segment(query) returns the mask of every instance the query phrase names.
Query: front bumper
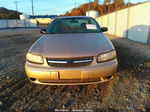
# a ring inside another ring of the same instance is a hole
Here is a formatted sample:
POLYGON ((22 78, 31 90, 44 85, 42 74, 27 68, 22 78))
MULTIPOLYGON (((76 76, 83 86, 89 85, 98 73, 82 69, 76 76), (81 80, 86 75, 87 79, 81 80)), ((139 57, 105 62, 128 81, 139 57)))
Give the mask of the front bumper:
POLYGON ((111 80, 114 76, 117 70, 117 66, 118 64, 116 59, 112 60, 107 62, 94 64, 90 66, 81 67, 73 68, 53 68, 41 66, 42 67, 29 63, 30 62, 26 62, 25 69, 28 79, 32 82, 35 83, 49 85, 78 85, 93 84, 105 82, 111 80))

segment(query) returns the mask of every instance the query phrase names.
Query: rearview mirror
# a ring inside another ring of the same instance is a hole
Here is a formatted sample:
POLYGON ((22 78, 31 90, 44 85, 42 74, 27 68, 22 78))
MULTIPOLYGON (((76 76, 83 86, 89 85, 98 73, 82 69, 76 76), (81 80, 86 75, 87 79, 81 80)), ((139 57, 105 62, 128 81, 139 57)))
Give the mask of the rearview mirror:
POLYGON ((46 33, 46 29, 42 29, 41 28, 40 33, 45 34, 46 33))
POLYGON ((108 31, 108 28, 107 27, 103 27, 102 26, 101 31, 104 32, 108 31))

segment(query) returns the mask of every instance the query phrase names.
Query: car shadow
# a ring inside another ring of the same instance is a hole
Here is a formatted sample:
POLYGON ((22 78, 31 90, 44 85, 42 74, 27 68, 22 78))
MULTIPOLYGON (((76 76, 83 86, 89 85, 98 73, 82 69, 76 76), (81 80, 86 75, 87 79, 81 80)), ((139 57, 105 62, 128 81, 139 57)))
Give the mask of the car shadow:
POLYGON ((128 40, 124 38, 115 38, 117 39, 113 39, 111 40, 115 48, 117 53, 118 65, 118 71, 127 70, 132 70, 138 66, 138 65, 143 64, 147 62, 150 62, 150 56, 149 58, 147 57, 141 56, 144 54, 140 54, 140 52, 132 50, 134 49, 130 47, 132 46, 132 44, 136 43, 136 42, 129 40, 128 40), (131 44, 130 45, 130 46, 127 45, 131 44))

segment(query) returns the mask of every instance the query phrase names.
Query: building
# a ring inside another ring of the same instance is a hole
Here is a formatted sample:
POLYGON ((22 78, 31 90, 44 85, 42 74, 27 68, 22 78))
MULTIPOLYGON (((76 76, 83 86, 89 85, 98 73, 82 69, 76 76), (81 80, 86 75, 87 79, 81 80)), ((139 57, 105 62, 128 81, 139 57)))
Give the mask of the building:
POLYGON ((20 19, 23 20, 29 20, 35 23, 36 20, 37 25, 42 24, 46 24, 46 25, 50 23, 51 22, 53 18, 57 17, 57 15, 38 15, 34 16, 22 14, 21 16, 20 14, 20 19))

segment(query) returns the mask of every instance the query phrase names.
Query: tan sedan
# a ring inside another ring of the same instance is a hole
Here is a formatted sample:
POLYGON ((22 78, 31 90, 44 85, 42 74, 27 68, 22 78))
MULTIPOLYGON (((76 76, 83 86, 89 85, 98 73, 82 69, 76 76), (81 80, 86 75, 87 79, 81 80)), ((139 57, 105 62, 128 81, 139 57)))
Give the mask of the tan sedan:
POLYGON ((108 38, 102 33, 107 30, 106 26, 101 28, 98 24, 94 19, 90 17, 80 16, 71 16, 69 17, 59 17, 53 20, 47 29, 40 30, 44 35, 34 43, 27 53, 26 58, 25 70, 28 78, 31 82, 40 84, 51 85, 76 85, 93 84, 105 82, 111 80, 114 76, 117 70, 117 65, 116 52, 112 44, 108 38))

